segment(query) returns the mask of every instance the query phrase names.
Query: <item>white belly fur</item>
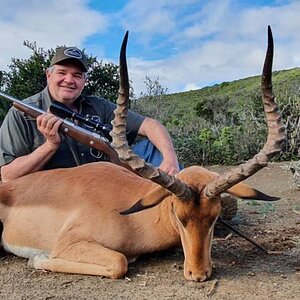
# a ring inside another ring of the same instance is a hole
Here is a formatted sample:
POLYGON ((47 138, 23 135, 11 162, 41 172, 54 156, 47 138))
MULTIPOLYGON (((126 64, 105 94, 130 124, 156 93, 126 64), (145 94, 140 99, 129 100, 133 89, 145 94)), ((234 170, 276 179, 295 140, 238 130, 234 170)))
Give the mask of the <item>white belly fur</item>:
POLYGON ((6 243, 5 242, 3 238, 2 239, 2 244, 5 251, 13 254, 19 257, 26 258, 31 258, 37 255, 43 255, 48 257, 49 255, 49 253, 45 251, 40 249, 36 249, 27 247, 15 246, 10 245, 6 243))

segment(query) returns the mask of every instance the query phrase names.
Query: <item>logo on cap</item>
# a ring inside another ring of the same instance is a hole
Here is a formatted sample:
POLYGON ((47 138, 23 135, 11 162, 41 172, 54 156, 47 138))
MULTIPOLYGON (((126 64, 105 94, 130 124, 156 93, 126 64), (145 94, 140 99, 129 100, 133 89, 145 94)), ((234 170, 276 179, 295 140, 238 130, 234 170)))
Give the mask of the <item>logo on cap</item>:
POLYGON ((82 56, 82 52, 79 49, 74 47, 69 47, 71 48, 67 48, 64 52, 65 55, 71 58, 81 59, 83 55, 82 56))

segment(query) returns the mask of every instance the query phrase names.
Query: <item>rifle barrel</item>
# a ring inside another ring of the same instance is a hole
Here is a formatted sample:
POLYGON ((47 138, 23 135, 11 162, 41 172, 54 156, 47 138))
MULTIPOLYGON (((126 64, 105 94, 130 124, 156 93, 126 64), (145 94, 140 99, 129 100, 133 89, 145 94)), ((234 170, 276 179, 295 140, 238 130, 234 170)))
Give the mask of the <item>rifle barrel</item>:
POLYGON ((38 115, 43 114, 46 112, 37 107, 33 107, 33 106, 26 103, 12 96, 6 94, 0 91, 0 96, 9 101, 11 101, 16 108, 26 113, 29 111, 35 111, 35 115, 31 115, 29 112, 28 114, 36 118, 38 115), (23 108, 25 109, 21 109, 21 107, 23 108))

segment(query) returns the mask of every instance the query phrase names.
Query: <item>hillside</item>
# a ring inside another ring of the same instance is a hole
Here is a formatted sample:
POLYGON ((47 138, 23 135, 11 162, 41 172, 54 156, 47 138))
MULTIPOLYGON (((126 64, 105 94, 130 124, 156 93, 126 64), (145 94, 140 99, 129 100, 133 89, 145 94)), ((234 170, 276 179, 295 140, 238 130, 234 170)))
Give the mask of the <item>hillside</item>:
MULTIPOLYGON (((261 147, 265 140, 266 133, 264 125, 264 116, 262 108, 260 86, 261 76, 255 76, 230 82, 226 82, 197 90, 179 93, 163 95, 156 97, 147 97, 134 103, 133 108, 141 113, 158 119, 166 125, 172 134, 177 151, 182 161, 186 164, 203 164, 226 163, 235 164, 252 157, 261 147)), ((291 69, 273 72, 273 90, 276 96, 277 102, 282 113, 283 122, 286 126, 289 140, 285 153, 281 155, 279 159, 293 159, 297 158, 300 141, 300 67, 291 69)))
MULTIPOLYGON (((205 87, 201 89, 184 92, 165 95, 164 100, 165 104, 169 104, 176 101, 176 107, 180 109, 184 108, 186 111, 193 110, 194 106, 200 99, 215 96, 226 96, 234 98, 242 97, 256 93, 260 93, 260 84, 261 76, 260 75, 237 80, 230 82, 225 82, 209 87, 205 87)), ((281 102, 282 97, 286 96, 285 92, 289 92, 290 97, 294 95, 299 96, 300 94, 300 68, 299 67, 291 69, 273 72, 272 80, 273 84, 273 90, 279 103, 281 102)))

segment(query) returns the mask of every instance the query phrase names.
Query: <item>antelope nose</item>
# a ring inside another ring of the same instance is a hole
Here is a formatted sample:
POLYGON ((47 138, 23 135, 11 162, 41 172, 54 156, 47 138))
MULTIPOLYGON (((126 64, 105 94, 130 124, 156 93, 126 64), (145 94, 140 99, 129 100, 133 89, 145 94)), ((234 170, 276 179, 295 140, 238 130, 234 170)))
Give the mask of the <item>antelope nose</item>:
POLYGON ((201 282, 205 281, 209 277, 207 272, 205 272, 205 273, 199 276, 193 276, 193 281, 197 282, 201 282))
POLYGON ((187 271, 188 275, 188 276, 185 277, 189 280, 191 280, 197 282, 202 282, 209 278, 210 276, 210 272, 204 272, 206 271, 200 272, 187 271))

